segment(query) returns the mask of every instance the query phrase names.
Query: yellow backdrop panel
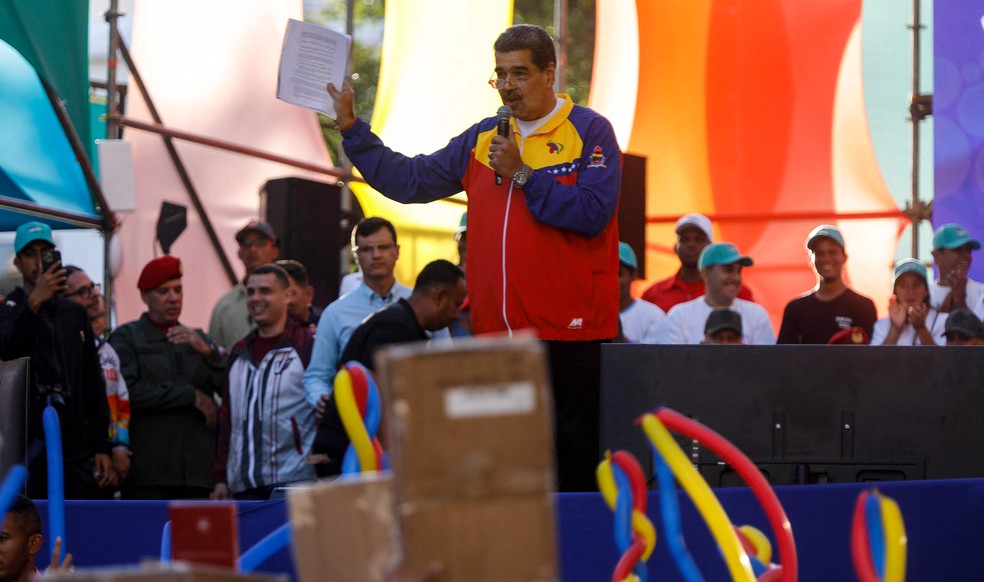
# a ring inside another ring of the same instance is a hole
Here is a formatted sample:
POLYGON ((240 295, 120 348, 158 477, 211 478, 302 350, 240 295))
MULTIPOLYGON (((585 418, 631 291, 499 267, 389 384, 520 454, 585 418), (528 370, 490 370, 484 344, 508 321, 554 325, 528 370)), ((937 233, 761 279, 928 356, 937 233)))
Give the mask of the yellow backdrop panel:
MULTIPOLYGON (((480 119, 494 115, 501 102, 497 93, 486 84, 494 68, 493 44, 498 35, 512 23, 512 2, 507 0, 464 2, 457 0, 391 0, 386 3, 385 25, 379 86, 372 121, 373 130, 393 149, 408 155, 431 152, 443 146, 452 138, 480 119)), ((367 216, 383 216, 397 225, 402 254, 396 269, 398 280, 411 286, 417 273, 429 261, 439 258, 457 261, 456 249, 452 234, 458 225, 464 205, 441 201, 425 205, 403 205, 388 200, 363 184, 355 184, 353 190, 367 216)))

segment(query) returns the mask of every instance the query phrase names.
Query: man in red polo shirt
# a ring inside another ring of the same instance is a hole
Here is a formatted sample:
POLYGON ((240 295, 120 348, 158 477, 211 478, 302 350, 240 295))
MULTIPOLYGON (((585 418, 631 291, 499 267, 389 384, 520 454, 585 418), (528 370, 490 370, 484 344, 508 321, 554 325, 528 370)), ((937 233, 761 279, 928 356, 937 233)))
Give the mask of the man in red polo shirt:
MULTIPOLYGON (((682 216, 676 223, 677 242, 674 246, 674 250, 681 263, 681 268, 672 276, 654 284, 645 291, 641 298, 654 304, 667 313, 674 306, 701 296, 705 293, 704 282, 697 264, 701 252, 705 247, 713 242, 713 232, 710 220, 702 214, 693 213, 682 216)), ((742 284, 736 297, 753 302, 751 290, 742 284)))

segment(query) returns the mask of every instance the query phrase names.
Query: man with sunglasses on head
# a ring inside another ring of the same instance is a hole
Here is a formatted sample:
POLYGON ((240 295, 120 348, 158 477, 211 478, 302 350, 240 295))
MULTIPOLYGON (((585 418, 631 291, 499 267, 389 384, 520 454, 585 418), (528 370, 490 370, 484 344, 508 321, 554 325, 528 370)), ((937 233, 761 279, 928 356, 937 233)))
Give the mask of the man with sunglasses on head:
POLYGON ((363 218, 354 228, 352 234, 352 251, 363 275, 363 279, 355 289, 329 304, 321 315, 317 327, 311 361, 304 373, 303 384, 309 403, 318 407, 319 416, 332 389, 334 376, 339 364, 340 355, 355 330, 367 316, 399 300, 410 296, 412 289, 399 283, 395 278, 394 269, 400 253, 395 228, 388 220, 379 217, 363 218))
POLYGON ((243 280, 222 296, 214 308, 210 320, 208 335, 222 348, 229 349, 256 327, 249 314, 245 282, 252 270, 258 266, 274 262, 280 255, 279 239, 271 226, 266 222, 253 219, 235 234, 239 246, 238 257, 243 263, 245 270, 243 280))
POLYGON ((329 85, 346 154, 374 189, 401 203, 425 203, 465 191, 468 195, 468 251, 469 303, 476 335, 532 329, 547 344, 554 390, 559 490, 596 490, 594 471, 598 458, 601 344, 618 334, 618 230, 615 218, 621 181, 621 153, 611 124, 601 115, 554 91, 557 63, 553 40, 540 26, 516 25, 504 31, 494 43, 495 66, 490 82, 507 108, 500 108, 502 118, 488 117, 469 128, 435 153, 410 158, 387 148, 364 121, 355 117, 353 89, 347 82, 340 88, 329 85))

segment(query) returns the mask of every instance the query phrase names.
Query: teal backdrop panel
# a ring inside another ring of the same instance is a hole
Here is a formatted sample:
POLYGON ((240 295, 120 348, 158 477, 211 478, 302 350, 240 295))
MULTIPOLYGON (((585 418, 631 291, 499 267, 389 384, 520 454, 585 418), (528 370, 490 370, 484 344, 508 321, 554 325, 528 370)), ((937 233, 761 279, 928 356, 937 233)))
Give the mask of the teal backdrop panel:
MULTIPOLYGON (((31 65, 7 43, 0 41, 0 126, 3 130, 0 140, 0 196, 33 202, 40 206, 99 218, 92 196, 80 165, 37 73, 31 65)), ((23 214, 4 210, 0 212, 0 230, 11 230, 27 219, 23 214)))
POLYGON ((63 101, 76 131, 90 156, 93 148, 89 125, 88 23, 89 11, 89 0, 0 0, 0 39, 6 42, 19 52, 53 88, 63 101))

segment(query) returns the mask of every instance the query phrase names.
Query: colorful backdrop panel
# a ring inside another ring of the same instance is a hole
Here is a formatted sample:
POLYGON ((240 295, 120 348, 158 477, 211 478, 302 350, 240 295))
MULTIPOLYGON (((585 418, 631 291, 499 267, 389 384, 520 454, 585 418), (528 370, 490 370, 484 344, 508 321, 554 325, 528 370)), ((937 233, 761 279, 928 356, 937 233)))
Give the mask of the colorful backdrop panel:
MULTIPOLYGON (((819 223, 835 223, 843 229, 849 249, 848 277, 853 287, 873 298, 881 311, 887 305, 889 275, 902 219, 882 177, 867 129, 861 66, 861 0, 803 2, 794 0, 650 1, 636 1, 638 37, 638 72, 634 77, 616 67, 629 56, 615 52, 596 55, 593 85, 618 86, 622 74, 637 91, 629 139, 619 136, 628 151, 647 156, 647 272, 652 277, 645 285, 670 275, 679 265, 673 253, 673 220, 686 212, 702 212, 712 217, 718 240, 730 240, 755 258, 755 266, 746 271, 746 280, 778 328, 785 303, 816 284, 803 244, 808 232, 819 223)), ((623 126, 624 103, 594 90, 591 104, 623 126)), ((599 27, 599 47, 609 46, 603 36, 622 33, 618 26, 599 27)), ((599 16, 617 7, 618 1, 599 2, 599 16)))
MULTIPOLYGON (((935 194, 933 222, 935 226, 953 222, 961 224, 978 240, 984 239, 984 5, 978 0, 938 0, 935 4, 935 86, 934 91, 935 143, 935 194)), ((970 278, 984 281, 984 261, 979 258, 972 265, 970 278)))

